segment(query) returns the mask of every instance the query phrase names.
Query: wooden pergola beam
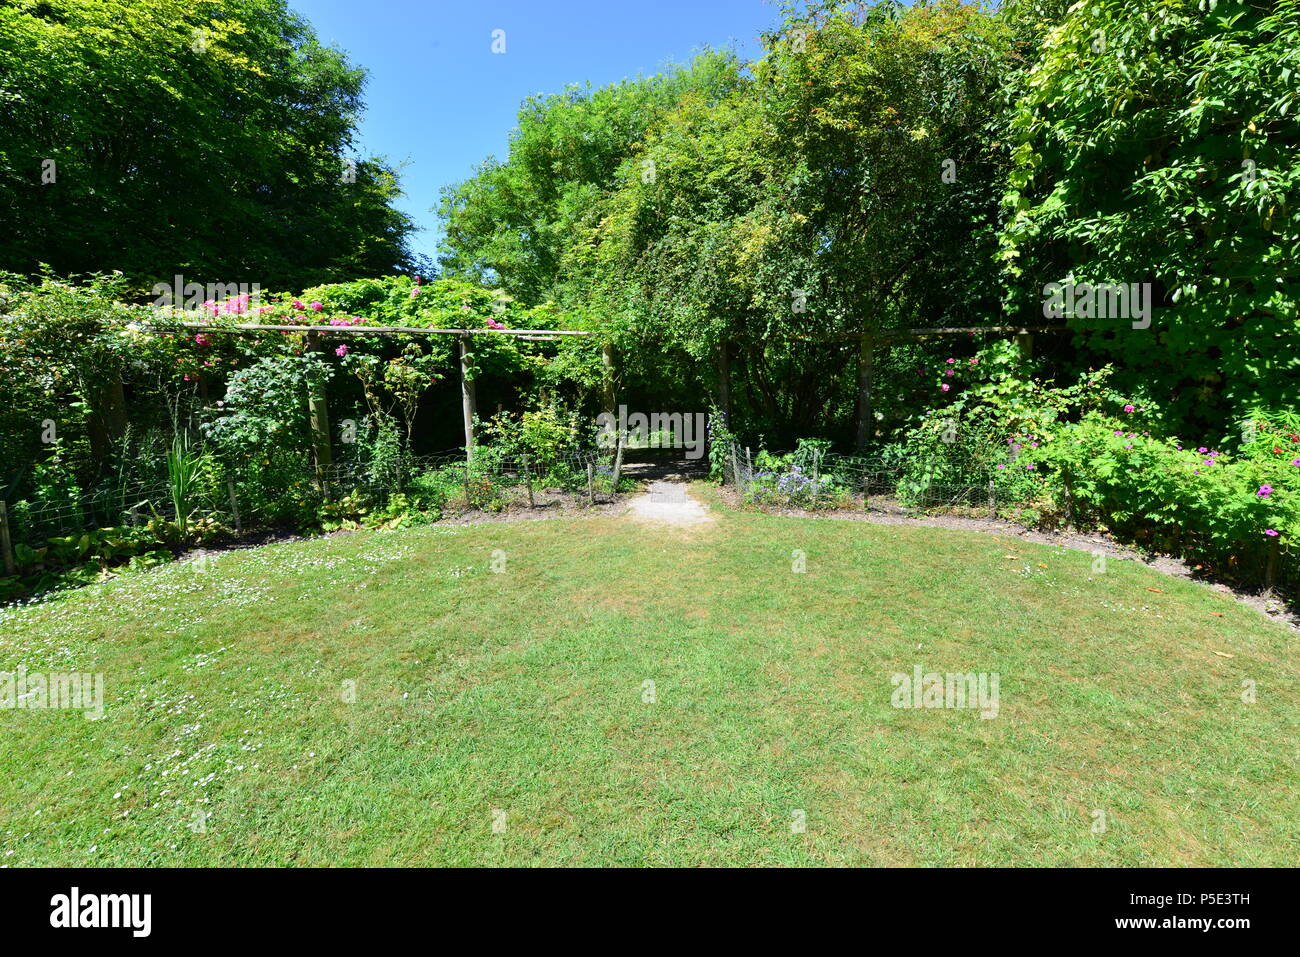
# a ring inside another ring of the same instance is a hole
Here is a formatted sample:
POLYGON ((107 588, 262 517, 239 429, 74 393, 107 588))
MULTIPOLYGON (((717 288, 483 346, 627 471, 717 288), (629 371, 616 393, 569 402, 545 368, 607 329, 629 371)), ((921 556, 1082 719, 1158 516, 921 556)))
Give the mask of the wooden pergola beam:
POLYGON ((548 339, 564 336, 587 336, 595 334, 587 330, 467 329, 437 329, 417 327, 379 326, 290 325, 253 323, 223 324, 192 321, 181 321, 180 326, 201 331, 222 332, 252 332, 275 331, 309 334, 372 335, 451 335, 455 336, 478 335, 501 335, 535 339, 548 339))

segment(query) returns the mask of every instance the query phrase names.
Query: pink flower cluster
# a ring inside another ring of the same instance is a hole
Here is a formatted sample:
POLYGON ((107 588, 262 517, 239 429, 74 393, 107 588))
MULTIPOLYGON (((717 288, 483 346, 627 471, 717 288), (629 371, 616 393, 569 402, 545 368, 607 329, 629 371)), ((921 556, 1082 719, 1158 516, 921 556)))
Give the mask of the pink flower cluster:
MULTIPOLYGON (((222 311, 228 314, 243 315, 249 311, 251 303, 251 295, 246 293, 219 303, 213 300, 209 300, 202 303, 202 309, 214 316, 218 316, 222 311)), ((264 311, 265 307, 261 307, 258 311, 264 311)))

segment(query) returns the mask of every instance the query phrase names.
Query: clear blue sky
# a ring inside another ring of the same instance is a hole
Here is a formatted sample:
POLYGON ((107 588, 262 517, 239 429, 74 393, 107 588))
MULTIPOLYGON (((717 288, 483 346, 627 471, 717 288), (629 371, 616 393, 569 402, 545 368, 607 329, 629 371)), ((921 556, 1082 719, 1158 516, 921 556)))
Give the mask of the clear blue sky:
POLYGON ((412 238, 414 252, 434 255, 439 223, 433 211, 441 186, 468 178, 474 166, 489 154, 504 156, 520 102, 529 94, 557 92, 571 82, 587 82, 599 86, 683 62, 701 47, 732 48, 747 59, 759 55, 758 34, 780 21, 778 6, 767 0, 393 0, 290 0, 290 6, 312 23, 322 42, 339 46, 370 73, 358 150, 363 155, 381 155, 404 166, 402 180, 407 195, 400 204, 424 230, 412 238), (506 53, 492 54, 492 30, 505 30, 506 53))

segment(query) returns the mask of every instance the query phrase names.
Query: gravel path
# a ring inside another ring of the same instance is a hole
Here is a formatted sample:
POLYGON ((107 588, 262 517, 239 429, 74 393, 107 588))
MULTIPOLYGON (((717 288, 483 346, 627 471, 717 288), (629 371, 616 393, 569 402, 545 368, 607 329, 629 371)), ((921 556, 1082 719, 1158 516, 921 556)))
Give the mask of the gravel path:
POLYGON ((688 485, 684 482, 656 480, 650 482, 645 493, 631 500, 629 504, 629 513, 635 520, 653 523, 675 525, 695 525, 713 522, 715 517, 687 493, 688 485))

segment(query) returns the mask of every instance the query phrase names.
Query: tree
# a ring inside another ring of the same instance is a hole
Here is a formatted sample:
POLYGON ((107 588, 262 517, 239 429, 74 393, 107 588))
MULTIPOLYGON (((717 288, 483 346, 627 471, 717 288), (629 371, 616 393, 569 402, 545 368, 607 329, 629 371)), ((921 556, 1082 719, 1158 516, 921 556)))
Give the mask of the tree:
POLYGON ((996 311, 997 278, 987 266, 996 250, 996 221, 1006 149, 996 137, 997 91, 1010 67, 1008 36, 1000 21, 970 6, 947 2, 902 9, 888 3, 868 10, 828 3, 789 17, 781 29, 766 37, 766 54, 753 68, 753 79, 717 101, 688 96, 649 131, 642 149, 620 167, 620 185, 572 256, 585 259, 589 282, 630 318, 637 340, 672 342, 691 359, 717 359, 719 380, 735 375, 749 428, 787 440, 820 428, 828 417, 840 426, 871 421, 870 376, 858 383, 859 348, 852 337, 902 325, 978 324, 996 311))
POLYGON ((696 91, 712 102, 739 83, 739 65, 733 55, 713 52, 698 56, 689 66, 596 89, 574 86, 557 95, 530 97, 522 106, 505 161, 489 157, 469 180, 445 189, 438 210, 446 225, 440 261, 449 273, 498 284, 522 301, 532 305, 563 294, 563 260, 573 233, 592 223, 595 208, 613 186, 619 166, 635 150, 649 127, 684 96, 696 91))
POLYGON ((1254 407, 1291 405, 1300 358, 1294 350, 1300 254, 1298 74, 1300 56, 1300 2, 1228 0, 1099 0, 1074 6, 1059 25, 1048 32, 1041 59, 1026 76, 1015 117, 1015 166, 1006 200, 1011 216, 1002 238, 1009 309, 1028 320, 1041 315, 1046 284, 1149 284, 1154 302, 1147 328, 1109 310, 1080 310, 1068 319, 1094 355, 1119 360, 1121 389, 1142 388, 1176 420, 1233 433, 1254 407))
POLYGON ((374 274, 405 268, 411 222, 391 205, 400 192, 395 171, 378 159, 349 160, 365 76, 338 50, 321 47, 308 25, 280 0, 23 0, 0 7, 0 212, 8 227, 0 237, 0 267, 29 272, 43 261, 62 274, 119 268, 144 289, 179 272, 200 281, 245 282, 294 287, 363 272, 374 274))

